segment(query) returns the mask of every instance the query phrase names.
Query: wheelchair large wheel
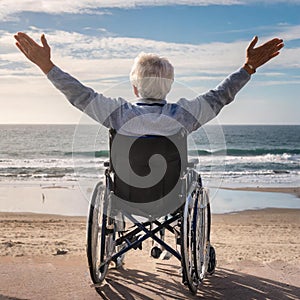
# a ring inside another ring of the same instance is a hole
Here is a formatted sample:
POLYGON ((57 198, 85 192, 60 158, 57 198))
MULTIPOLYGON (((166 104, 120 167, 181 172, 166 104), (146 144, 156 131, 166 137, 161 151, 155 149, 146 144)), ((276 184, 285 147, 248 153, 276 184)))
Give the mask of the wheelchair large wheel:
POLYGON ((193 230, 194 202, 195 204, 195 192, 193 195, 189 196, 185 204, 181 226, 181 251, 182 261, 181 259, 182 269, 183 283, 188 286, 188 287, 193 294, 196 294, 198 286, 200 282, 196 273, 194 253, 194 243, 195 245, 193 230))
POLYGON ((112 219, 108 217, 109 205, 108 197, 106 189, 101 183, 98 183, 94 190, 91 201, 89 210, 87 234, 87 256, 91 278, 94 284, 101 284, 105 277, 109 266, 109 260, 104 264, 103 264, 112 254, 115 248, 114 241, 114 224, 112 219))
POLYGON ((193 252, 194 264, 197 278, 201 281, 203 280, 208 270, 210 259, 210 230, 211 220, 209 200, 207 192, 204 188, 196 192, 197 195, 195 199, 194 205, 193 228, 194 229, 192 233, 194 237, 193 238, 193 252))

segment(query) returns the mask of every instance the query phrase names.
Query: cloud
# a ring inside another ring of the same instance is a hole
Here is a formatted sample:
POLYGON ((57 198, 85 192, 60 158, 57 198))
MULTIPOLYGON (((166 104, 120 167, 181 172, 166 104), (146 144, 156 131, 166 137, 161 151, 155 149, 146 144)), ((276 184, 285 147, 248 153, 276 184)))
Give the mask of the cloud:
MULTIPOLYGON (((141 52, 153 52, 168 57, 175 67, 176 79, 187 84, 203 85, 203 89, 211 86, 211 81, 217 83, 226 75, 243 64, 245 57, 245 50, 249 41, 238 40, 230 43, 218 42, 203 44, 181 44, 137 38, 119 37, 97 37, 75 32, 70 32, 58 30, 52 30, 45 34, 52 49, 52 56, 55 63, 82 80, 87 84, 91 84, 95 89, 108 87, 108 86, 128 79, 128 75, 135 56, 141 52)), ((33 64, 24 57, 14 45, 13 33, 0 31, 0 42, 1 46, 0 59, 0 80, 10 79, 7 84, 13 84, 12 78, 28 80, 33 77, 41 77, 42 75, 33 64)), ((299 59, 299 48, 288 48, 283 50, 281 55, 266 65, 260 74, 269 74, 263 78, 275 82, 286 82, 287 68, 300 68, 299 59)), ((291 40, 299 38, 299 26, 283 26, 278 33, 291 40)), ((28 34, 38 41, 42 31, 32 27, 28 34)), ((264 37, 260 43, 268 39, 264 37)))
MULTIPOLYGON (((56 63, 63 65, 66 69, 71 68, 74 72, 85 77, 88 80, 111 78, 115 76, 126 76, 129 72, 134 57, 141 51, 158 53, 161 55, 169 57, 174 64, 176 69, 176 76, 181 77, 194 76, 198 73, 199 78, 208 78, 215 79, 237 67, 243 63, 245 49, 248 43, 244 41, 238 41, 231 43, 225 43, 217 42, 197 45, 189 44, 170 43, 138 38, 114 37, 104 37, 102 38, 90 36, 75 32, 53 31, 46 35, 50 45, 52 46, 53 58, 56 63)), ((0 43, 4 45, 5 53, 1 54, 2 66, 12 72, 16 72, 25 66, 24 75, 34 72, 36 68, 23 57, 13 45, 12 33, 1 34, 0 43)), ((285 49, 282 55, 277 58, 269 64, 267 70, 272 66, 279 69, 283 67, 299 68, 299 48, 293 49, 285 49)), ((28 32, 37 40, 40 38, 35 29, 33 32, 28 32)), ((293 28, 287 31, 294 32, 293 28)))
MULTIPOLYGON (((213 43, 200 45, 172 43, 150 40, 139 38, 117 37, 96 37, 75 32, 57 31, 50 31, 45 35, 52 48, 52 57, 55 62, 67 69, 71 69, 73 73, 83 76, 87 80, 91 81, 101 78, 107 78, 111 80, 114 76, 128 76, 134 57, 141 52, 153 52, 168 57, 175 66, 177 77, 184 77, 196 74, 200 77, 214 79, 215 76, 223 75, 231 71, 233 67, 237 67, 243 62, 244 56, 244 50, 247 44, 243 41, 239 41, 232 43, 213 43)), ((36 67, 31 64, 18 50, 13 44, 13 33, 7 33, 1 34, 0 43, 6 45, 5 50, 0 56, 4 68, 9 69, 13 74, 19 71, 20 68, 24 68, 24 76, 32 73, 36 67)), ((32 31, 27 33, 37 41, 40 39, 40 32, 36 28, 32 31)))
POLYGON ((293 40, 300 39, 300 25, 291 26, 287 25, 283 25, 285 26, 280 26, 278 29, 278 33, 285 41, 289 41, 293 40))
POLYGON ((31 0, 17 0, 13 1, 9 0, 1 0, 0 5, 0 17, 2 21, 12 20, 16 14, 24 12, 30 12, 54 14, 61 14, 65 13, 74 14, 104 14, 111 13, 106 10, 112 8, 124 8, 124 9, 141 7, 144 6, 158 6, 181 5, 198 6, 221 5, 246 5, 258 3, 265 3, 269 4, 282 3, 300 4, 298 0, 266 0, 262 1, 254 0, 159 0, 161 1, 153 0, 64 0, 62 5, 62 0, 43 0, 39 1, 31 0))

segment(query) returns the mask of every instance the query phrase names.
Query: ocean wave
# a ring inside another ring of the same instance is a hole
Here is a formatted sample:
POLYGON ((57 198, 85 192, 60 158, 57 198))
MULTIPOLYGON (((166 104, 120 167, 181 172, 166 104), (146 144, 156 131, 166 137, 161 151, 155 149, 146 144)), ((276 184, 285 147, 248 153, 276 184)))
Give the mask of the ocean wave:
POLYGON ((109 157, 109 150, 101 150, 97 151, 83 151, 65 152, 64 154, 65 156, 82 157, 107 157, 105 158, 109 157))
POLYGON ((188 153, 191 156, 198 156, 196 155, 203 156, 212 155, 221 156, 225 155, 230 156, 251 156, 272 155, 293 155, 298 156, 299 159, 300 157, 300 149, 275 148, 273 149, 266 148, 246 149, 233 149, 229 148, 227 149, 211 150, 197 149, 189 150, 188 153))
MULTIPOLYGON (((245 149, 237 149, 239 148, 233 149, 230 148, 226 149, 211 150, 203 149, 192 149, 187 151, 190 156, 208 156, 212 155, 221 156, 225 155, 232 156, 249 156, 272 155, 298 155, 300 159, 300 149, 275 148, 273 149, 267 148, 245 149)), ((63 156, 84 157, 109 157, 109 150, 100 150, 98 151, 85 151, 65 152, 63 156)))
POLYGON ((225 156, 224 161, 228 164, 264 164, 271 163, 275 164, 277 163, 293 165, 299 165, 300 163, 300 155, 293 155, 285 153, 283 154, 270 154, 255 156, 225 156))
POLYGON ((27 177, 28 176, 45 176, 47 175, 52 176, 62 177, 69 173, 74 173, 74 169, 72 168, 61 168, 57 167, 47 168, 33 168, 27 167, 29 168, 19 167, 9 167, 7 168, 0 168, 0 176, 17 176, 21 177, 23 176, 27 177))
POLYGON ((103 173, 103 167, 100 163, 96 165, 94 164, 84 166, 66 167, 60 167, 54 166, 50 167, 40 166, 35 167, 13 166, 15 167, 7 166, 9 167, 0 166, 0 178, 6 178, 27 179, 27 178, 34 179, 39 179, 44 178, 42 179, 53 178, 64 178, 87 177, 92 177, 99 176, 100 173, 103 173))
MULTIPOLYGON (((195 149, 189 149, 187 153, 191 156, 250 156, 273 155, 293 155, 296 159, 300 159, 300 149, 296 148, 260 148, 242 149, 238 148, 216 149, 208 149, 199 148, 195 149)), ((73 157, 77 158, 80 157, 101 158, 99 157, 108 158, 109 156, 109 149, 104 150, 88 151, 69 151, 65 152, 63 151, 27 152, 22 154, 13 152, 7 153, 1 153, 3 156, 0 161, 0 162, 5 162, 9 159, 21 159, 20 157, 31 159, 34 159, 35 157, 53 159, 58 159, 73 157)))

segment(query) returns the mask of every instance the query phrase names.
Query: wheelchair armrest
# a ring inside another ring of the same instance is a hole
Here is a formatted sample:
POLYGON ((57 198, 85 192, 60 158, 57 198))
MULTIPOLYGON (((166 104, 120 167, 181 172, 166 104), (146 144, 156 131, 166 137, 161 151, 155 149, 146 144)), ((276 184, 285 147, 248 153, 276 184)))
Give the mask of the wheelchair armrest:
POLYGON ((199 163, 199 159, 195 158, 191 159, 190 159, 187 164, 187 167, 190 168, 195 168, 198 163, 199 163))

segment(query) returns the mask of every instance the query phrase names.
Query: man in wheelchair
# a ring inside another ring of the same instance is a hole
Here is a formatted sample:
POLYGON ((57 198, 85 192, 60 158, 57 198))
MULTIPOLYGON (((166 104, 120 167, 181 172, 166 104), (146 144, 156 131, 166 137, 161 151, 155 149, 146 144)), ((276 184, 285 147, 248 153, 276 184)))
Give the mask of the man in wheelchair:
POLYGON ((66 96, 70 103, 98 122, 110 129, 110 161, 106 163, 105 182, 97 184, 91 200, 88 223, 87 253, 91 277, 97 290, 104 279, 110 263, 114 261, 117 266, 121 265, 125 253, 132 249, 141 249, 144 241, 150 237, 158 245, 151 249, 151 256, 159 257, 163 248, 181 261, 183 283, 187 285, 192 292, 196 293, 197 289, 207 273, 213 274, 216 262, 214 249, 210 244, 210 209, 207 191, 203 188, 200 175, 195 171, 195 163, 187 161, 187 135, 196 130, 216 116, 224 106, 232 102, 236 95, 245 85, 258 68, 277 55, 284 45, 281 39, 275 38, 256 48, 258 37, 253 38, 247 49, 245 64, 239 69, 230 75, 216 88, 189 100, 182 98, 175 103, 169 103, 165 100, 174 80, 174 69, 169 60, 154 54, 141 53, 135 60, 130 75, 134 93, 140 99, 135 103, 131 103, 122 98, 108 98, 83 85, 77 80, 57 67, 51 60, 51 50, 44 35, 41 36, 42 47, 24 33, 19 32, 15 37, 19 49, 45 73, 54 86, 66 96), (165 230, 175 235, 175 249, 164 241, 165 230), (127 222, 134 223, 133 227, 128 227, 127 222), (141 216, 146 221, 139 221, 141 216))

